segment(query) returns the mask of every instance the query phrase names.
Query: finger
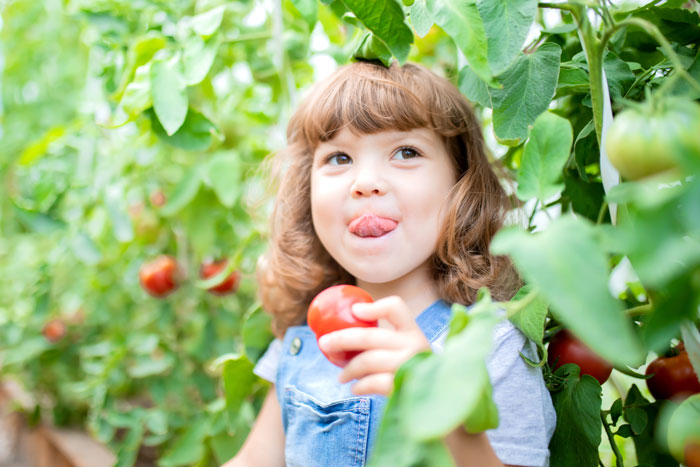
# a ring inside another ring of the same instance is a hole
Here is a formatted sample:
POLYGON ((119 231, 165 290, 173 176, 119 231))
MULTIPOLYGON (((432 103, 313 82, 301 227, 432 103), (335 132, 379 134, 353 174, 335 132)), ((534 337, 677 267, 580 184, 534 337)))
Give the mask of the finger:
POLYGON ((405 336, 392 329, 380 328, 348 328, 323 335, 318 341, 320 347, 327 352, 358 350, 365 350, 381 348, 390 349, 395 349, 403 347, 407 344, 405 336))
POLYGON ((351 391, 356 395, 371 394, 378 394, 388 396, 393 389, 393 383, 394 377, 393 373, 378 373, 366 377, 353 384, 351 387, 351 391))
POLYGON ((351 311, 360 320, 371 321, 381 319, 386 319, 390 323, 398 330, 405 330, 417 328, 413 315, 404 301, 399 296, 390 296, 371 303, 357 303, 352 306, 351 311))
POLYGON ((401 351, 380 349, 378 350, 371 350, 363 352, 352 359, 344 368, 339 377, 339 382, 344 383, 358 378, 358 380, 371 374, 388 372, 395 373, 402 363, 409 358, 411 353, 407 351, 401 351))

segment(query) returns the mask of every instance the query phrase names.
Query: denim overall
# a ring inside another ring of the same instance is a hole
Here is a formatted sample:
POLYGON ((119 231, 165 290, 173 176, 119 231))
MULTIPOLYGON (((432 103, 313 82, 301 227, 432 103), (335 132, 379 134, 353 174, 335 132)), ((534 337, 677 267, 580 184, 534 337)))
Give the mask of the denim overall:
MULTIPOLYGON (((350 389, 351 383, 340 384, 337 379, 342 369, 330 363, 318 348, 315 336, 307 325, 289 327, 283 340, 276 381, 277 396, 281 406, 283 426, 286 434, 285 448, 286 466, 291 467, 348 467, 365 465, 378 430, 386 401, 386 397, 378 395, 355 396, 350 389)), ((439 299, 425 309, 415 320, 431 344, 445 330, 449 323, 451 315, 450 305, 439 299)))

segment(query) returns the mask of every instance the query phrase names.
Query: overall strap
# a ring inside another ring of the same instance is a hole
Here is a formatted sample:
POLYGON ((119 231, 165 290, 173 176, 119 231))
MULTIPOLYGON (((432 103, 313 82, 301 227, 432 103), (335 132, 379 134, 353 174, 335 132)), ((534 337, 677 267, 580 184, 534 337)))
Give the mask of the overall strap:
POLYGON ((448 327, 451 317, 451 306, 443 300, 438 300, 420 313, 416 319, 417 323, 430 343, 432 342, 448 327))

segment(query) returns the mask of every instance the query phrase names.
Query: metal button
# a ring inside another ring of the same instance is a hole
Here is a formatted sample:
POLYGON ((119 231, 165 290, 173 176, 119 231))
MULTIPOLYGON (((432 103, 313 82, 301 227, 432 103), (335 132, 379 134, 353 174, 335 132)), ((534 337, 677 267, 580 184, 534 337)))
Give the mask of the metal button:
POLYGON ((289 351, 291 355, 297 355, 300 351, 302 346, 302 342, 300 338, 296 337, 292 340, 289 351))

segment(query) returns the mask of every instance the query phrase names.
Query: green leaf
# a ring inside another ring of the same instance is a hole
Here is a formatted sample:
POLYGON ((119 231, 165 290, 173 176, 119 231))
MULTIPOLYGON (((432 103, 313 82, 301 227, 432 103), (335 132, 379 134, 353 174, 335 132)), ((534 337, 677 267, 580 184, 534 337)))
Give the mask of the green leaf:
POLYGON ((375 37, 381 40, 398 60, 401 65, 406 61, 410 49, 410 45, 413 41, 413 34, 410 28, 405 24, 403 10, 400 4, 395 0, 343 0, 343 4, 361 21, 364 26, 372 32, 375 37))
POLYGON ((411 437, 420 440, 437 439, 446 435, 459 425, 470 419, 485 422, 492 421, 492 407, 483 404, 485 391, 490 383, 484 361, 492 346, 492 328, 499 319, 495 313, 485 313, 474 314, 462 332, 447 340, 442 354, 434 354, 417 364, 407 375, 401 394, 402 420, 404 428, 411 437))
POLYGON ((214 34, 219 28, 221 24, 226 7, 225 5, 221 5, 210 10, 194 16, 191 21, 191 25, 194 31, 200 36, 207 38, 214 34))
POLYGON ((387 48, 385 44, 371 33, 367 32, 361 40, 359 45, 353 56, 355 59, 377 60, 381 61, 386 67, 390 66, 392 55, 391 51, 387 48))
POLYGON ((426 0, 415 0, 413 4, 410 8, 410 20, 417 35, 422 38, 430 31, 434 23, 433 19, 427 9, 426 0))
POLYGON ((517 140, 527 138, 528 128, 542 112, 546 111, 554 95, 558 78, 561 49, 557 44, 549 42, 539 47, 534 53, 521 55, 505 72, 498 76, 498 81, 503 85, 502 89, 489 89, 493 106, 493 113, 494 131, 497 137, 502 140, 517 140))
POLYGON ((171 354, 166 354, 161 358, 155 359, 150 356, 145 356, 139 357, 130 365, 128 365, 126 369, 128 374, 131 378, 143 378, 157 375, 161 375, 169 371, 175 363, 175 359, 171 354))
POLYGON ((134 118, 153 105, 151 94, 151 61, 145 64, 136 69, 134 80, 127 85, 119 105, 129 118, 134 118))
POLYGON ((686 399, 673 411, 668 424, 667 439, 669 448, 674 457, 679 460, 683 459, 686 443, 692 441, 697 443, 700 438, 700 394, 694 394, 686 399))
POLYGON ((225 153, 221 153, 213 157, 207 165, 205 175, 205 183, 215 191, 220 201, 224 206, 229 208, 233 206, 240 193, 241 183, 241 172, 240 159, 235 155, 225 153))
POLYGON ((461 92, 471 101, 477 103, 483 107, 487 108, 491 108, 491 99, 488 90, 487 84, 479 78, 469 66, 464 66, 460 71, 458 81, 458 86, 461 92))
MULTIPOLYGON (((665 453, 660 449, 656 440, 655 432, 657 429, 657 423, 647 423, 643 431, 632 438, 634 443, 637 460, 640 465, 651 465, 655 467, 678 467, 678 463, 669 455, 665 453)), ((660 403, 651 403, 643 397, 635 383, 629 389, 624 403, 625 407, 638 407, 646 412, 648 420, 658 420, 660 403)))
POLYGON ((215 59, 220 43, 219 34, 205 40, 198 36, 192 36, 185 42, 183 55, 185 80, 187 85, 195 85, 201 82, 207 75, 215 59))
POLYGON ((589 121, 578 134, 574 146, 575 160, 579 176, 585 181, 588 181, 588 175, 586 171, 586 167, 591 164, 599 162, 600 154, 598 143, 593 120, 589 121))
POLYGON ((642 408, 636 407, 627 407, 624 411, 624 419, 629 423, 634 434, 637 435, 641 434, 645 429, 648 422, 648 417, 646 412, 642 408))
POLYGON ((600 384, 592 377, 588 375, 579 378, 579 370, 572 364, 567 364, 557 369, 556 374, 566 378, 566 385, 562 390, 552 393, 552 400, 557 416, 556 428, 549 445, 551 465, 570 467, 581 466, 598 466, 598 447, 601 441, 602 422, 600 416, 602 401, 600 384))
POLYGON ((166 54, 155 56, 151 68, 151 89, 154 111, 167 134, 171 136, 183 125, 188 112, 188 101, 187 88, 180 53, 170 55, 166 54))
POLYGON ((182 149, 194 151, 199 151, 208 149, 212 143, 212 137, 218 134, 217 127, 207 118, 193 108, 189 108, 186 119, 180 128, 172 135, 168 135, 156 117, 154 113, 150 112, 152 126, 153 130, 160 139, 172 146, 182 149))
POLYGON ((314 27, 318 19, 318 0, 291 0, 292 4, 302 16, 309 26, 309 30, 313 30, 314 27))
POLYGON ((419 364, 430 358, 431 352, 422 352, 415 355, 405 362, 397 371, 394 378, 394 390, 387 401, 377 435, 374 448, 368 462, 368 467, 383 467, 389 465, 399 467, 419 465, 423 445, 409 436, 402 423, 403 410, 400 399, 403 391, 405 376, 419 364))
POLYGON ((70 245, 73 252, 78 259, 85 264, 91 266, 95 265, 102 259, 102 255, 96 244, 94 242, 87 234, 80 232, 72 239, 70 245))
POLYGON ((113 97, 118 100, 121 100, 128 85, 133 81, 132 79, 136 70, 150 61, 157 52, 166 46, 166 39, 158 32, 151 30, 143 36, 136 39, 129 49, 124 73, 121 80, 119 88, 115 92, 113 97))
POLYGON ((117 453, 117 460, 114 467, 130 467, 134 465, 143 438, 144 432, 143 425, 139 424, 131 424, 119 446, 117 453))
POLYGON ((576 62, 564 62, 566 63, 561 63, 559 77, 557 84, 557 95, 560 96, 571 94, 587 94, 590 90, 590 85, 589 76, 585 66, 576 62))
POLYGON ((178 184, 175 188, 166 205, 161 208, 161 214, 165 216, 173 215, 181 210, 194 199, 199 189, 202 179, 202 172, 200 166, 194 166, 178 184))
POLYGON ((515 326, 529 339, 539 346, 543 346, 544 328, 548 310, 548 304, 540 294, 535 292, 531 284, 527 284, 521 288, 506 306, 506 310, 511 306, 517 306, 526 299, 531 300, 519 311, 510 317, 511 323, 515 326), (533 300, 531 293, 536 293, 533 300))
POLYGON ((519 173, 517 195, 521 200, 526 201, 535 197, 545 203, 551 198, 560 194, 564 190, 564 185, 558 182, 561 178, 561 173, 569 157, 573 140, 573 131, 568 120, 550 112, 543 112, 535 121, 528 140, 525 145, 519 173))
POLYGON ((210 429, 210 422, 207 417, 201 416, 195 420, 190 422, 185 425, 185 429, 173 442, 158 461, 158 465, 162 467, 170 467, 190 465, 200 460, 205 454, 205 441, 210 429))
POLYGON ((477 7, 483 21, 488 43, 488 60, 493 74, 497 75, 506 70, 519 53, 534 21, 538 6, 538 0, 477 0, 477 7))
POLYGON ((253 309, 246 317, 241 332, 246 355, 253 362, 257 361, 262 355, 274 336, 271 331, 271 317, 258 306, 253 309))
POLYGON ((134 231, 131 219, 121 205, 121 201, 123 197, 122 189, 112 188, 107 188, 104 198, 105 204, 110 220, 112 224, 115 237, 118 241, 123 243, 130 242, 134 237, 134 231))
POLYGON ((49 234, 66 228, 66 223, 47 214, 24 209, 13 204, 13 212, 17 219, 28 229, 34 232, 44 234, 49 234))
POLYGON ((628 88, 635 81, 635 76, 626 62, 617 57, 614 53, 607 51, 605 55, 603 65, 610 92, 611 99, 614 101, 621 99, 628 88))
POLYGON ((253 372, 253 365, 245 355, 233 354, 229 354, 221 357, 214 362, 213 367, 222 367, 222 379, 226 402, 226 409, 229 416, 229 420, 230 426, 234 424, 241 405, 247 396, 251 393, 253 385, 257 378, 253 372))
POLYGON ((637 367, 641 364, 646 354, 630 322, 624 314, 619 302, 610 295, 607 283, 609 271, 607 258, 597 241, 595 228, 587 221, 567 214, 551 222, 541 233, 530 234, 516 228, 501 229, 492 242, 491 249, 494 254, 509 254, 527 281, 537 287, 543 296, 550 304, 550 312, 588 346, 614 365, 637 367))
POLYGON ((474 0, 467 1, 461 0, 426 0, 426 6, 435 23, 454 39, 457 45, 464 54, 470 67, 479 78, 490 85, 495 85, 488 61, 488 44, 484 24, 474 0))
MULTIPOLYGON (((463 426, 466 432, 472 434, 476 434, 498 427, 499 421, 498 409, 493 399, 493 392, 492 387, 487 374, 485 383, 482 387, 474 410, 471 411, 464 420, 463 426)), ((485 365, 480 371, 487 372, 485 365)))
POLYGON ((610 414, 613 426, 617 424, 619 417, 622 416, 623 406, 621 398, 617 398, 612 405, 610 410, 610 414))

